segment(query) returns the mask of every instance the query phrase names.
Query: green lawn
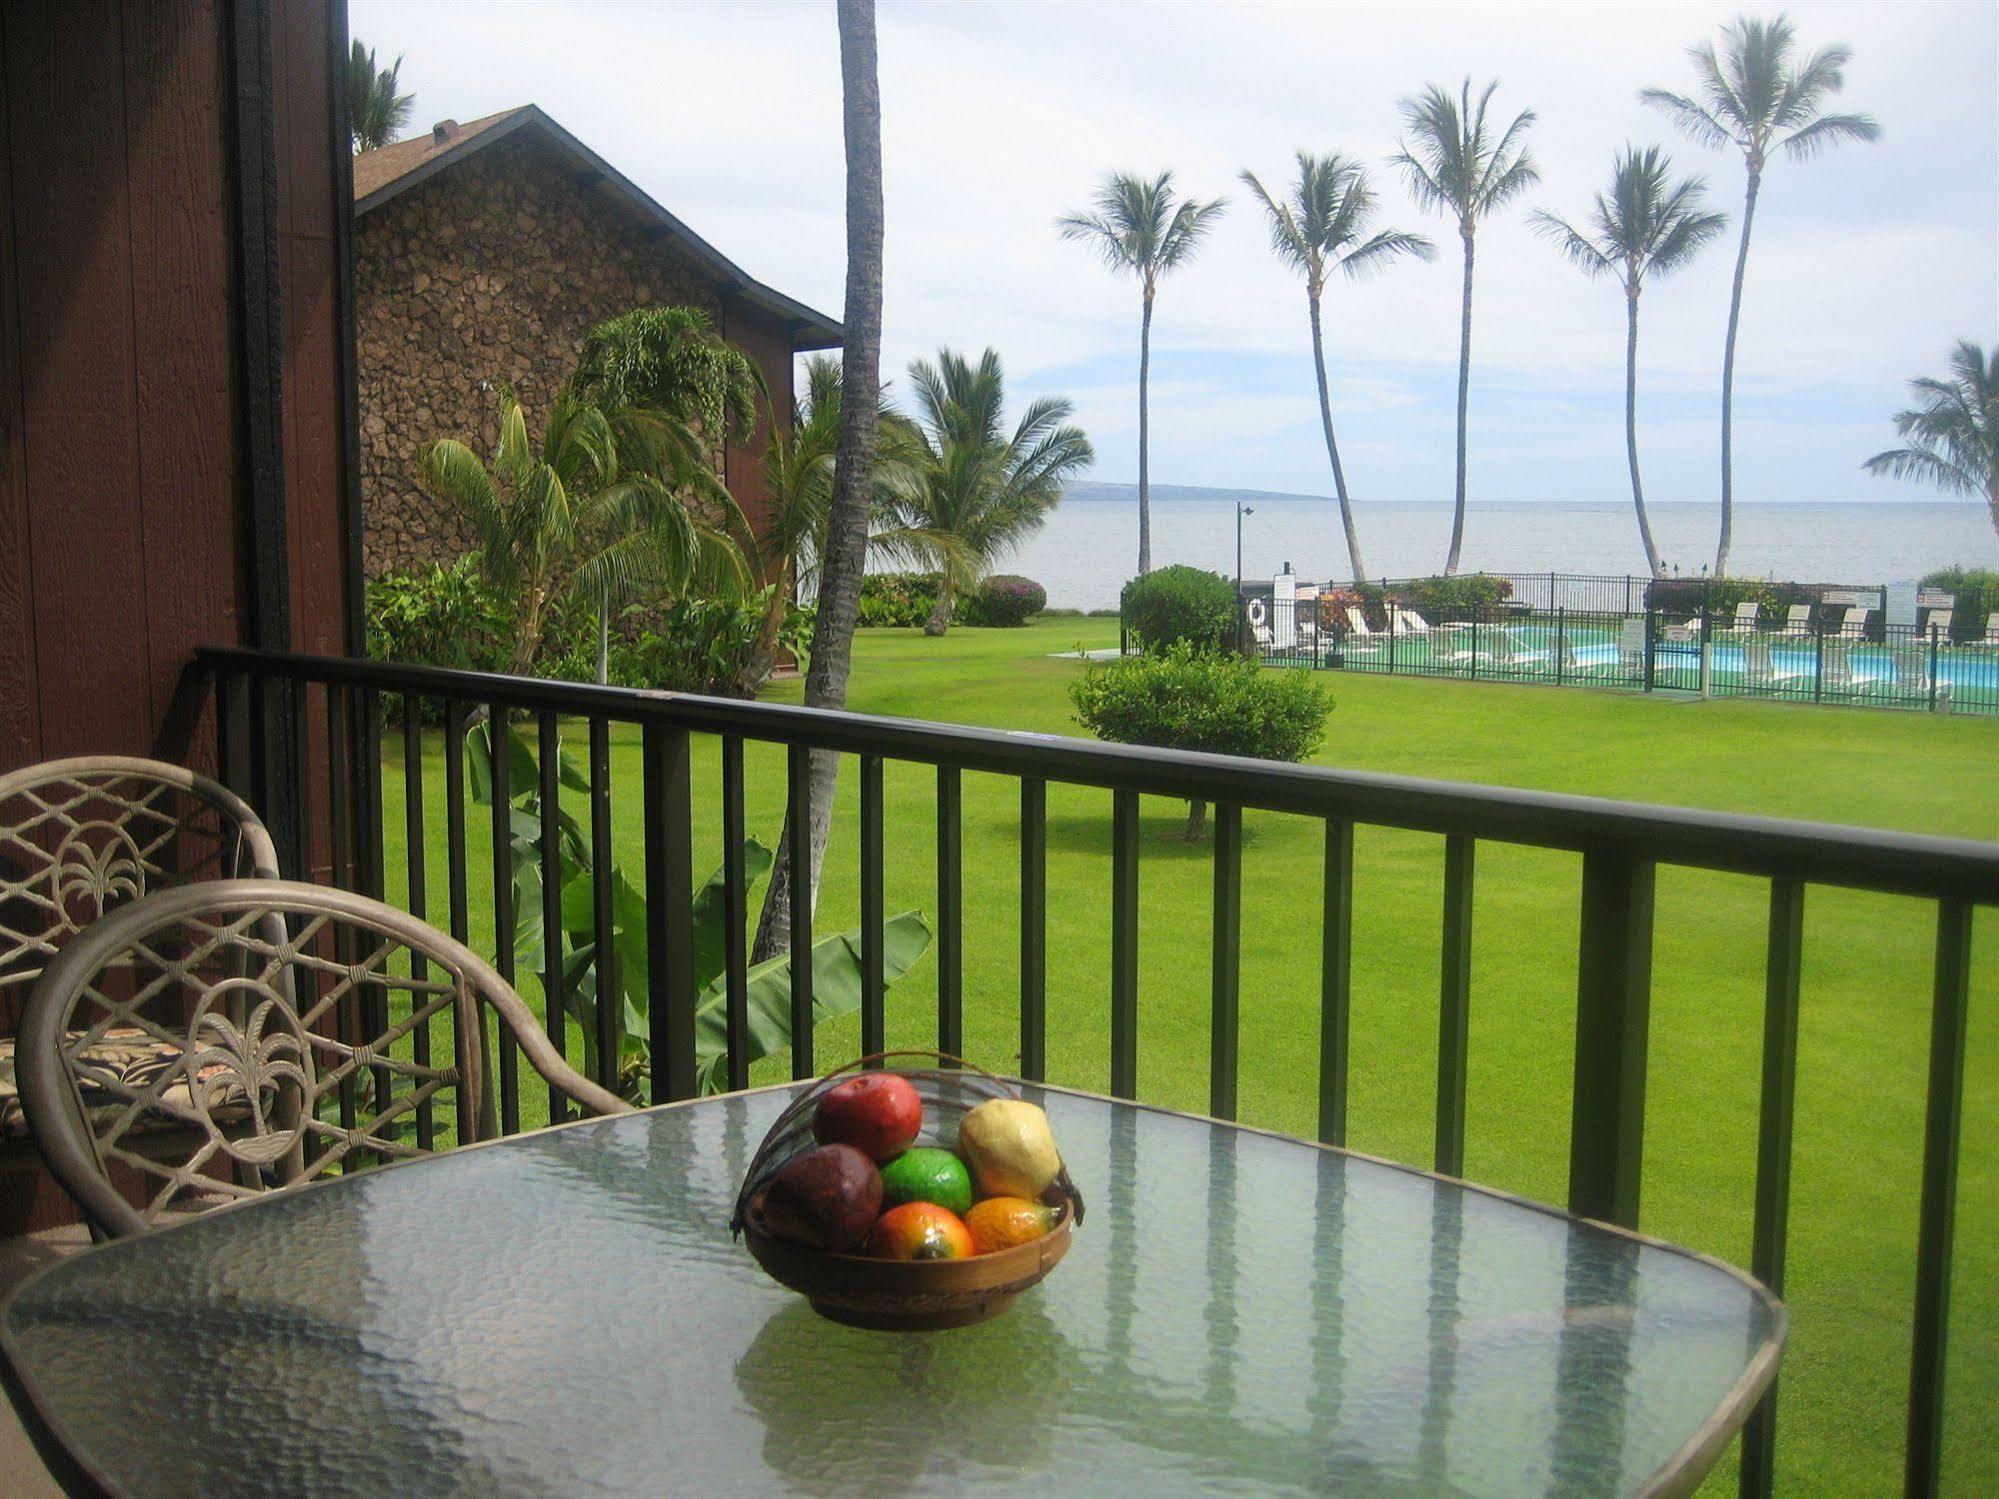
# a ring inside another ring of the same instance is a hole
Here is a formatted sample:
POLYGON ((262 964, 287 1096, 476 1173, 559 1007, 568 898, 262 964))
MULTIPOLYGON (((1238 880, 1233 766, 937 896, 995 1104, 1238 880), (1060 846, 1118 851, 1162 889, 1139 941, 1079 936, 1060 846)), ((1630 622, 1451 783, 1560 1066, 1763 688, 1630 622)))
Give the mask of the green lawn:
MULTIPOLYGON (((1794 1327, 1783 1380, 1779 1484, 1791 1493, 1876 1495, 1900 1484, 1935 908, 1907 900, 1814 888, 1808 897, 1789 1284, 1794 1327)), ((1999 839, 1999 721, 1736 701, 1698 703, 1633 694, 1325 673, 1336 707, 1321 762, 1345 767, 1999 839)), ((1658 883, 1643 1222, 1644 1230, 1746 1264, 1750 1247, 1767 887, 1746 878, 1664 869, 1658 883)), ((1580 858, 1488 844, 1478 849, 1467 1154, 1471 1178, 1553 1202, 1565 1195, 1580 858)), ((1362 827, 1356 837, 1350 1143, 1362 1150, 1427 1165, 1432 1144, 1442 838, 1362 827)), ((1321 825, 1306 819, 1245 815, 1240 1111, 1246 1121, 1308 1135, 1315 1129, 1321 825)), ((1989 1418, 1999 1399, 1999 1039, 1993 921, 1978 925, 1953 1302, 1949 1491, 1999 1492, 1989 1418)), ((849 703, 860 710, 1037 731, 1074 732, 1064 688, 1081 667, 1049 652, 1115 643, 1115 621, 1058 619, 1017 631, 861 632, 849 703)), ((1143 820, 1139 1090, 1147 1100, 1203 1111, 1207 1096, 1210 873, 1206 848, 1182 842, 1183 804, 1147 800, 1143 820)), ((1100 1090, 1108 1084, 1109 793, 1050 788, 1048 1050, 1052 1081, 1100 1090)), ((965 1042, 974 1061, 1003 1070, 1017 1057, 1017 790, 1011 780, 965 777, 965 1042)), ((888 909, 934 908, 934 772, 892 763, 885 772, 888 909)), ((817 921, 823 933, 858 923, 854 776, 844 774, 817 921)), ((889 997, 890 1044, 934 1041, 934 961, 927 957, 889 997)), ((774 844, 783 808, 782 752, 751 745, 747 799, 750 829, 774 844)), ((696 746, 696 876, 720 864, 718 745, 696 746)), ((614 737, 619 855, 639 870, 637 732, 614 737)), ((442 760, 433 739, 426 757, 432 919, 445 912, 442 760)), ((470 858, 474 945, 490 948, 490 851, 476 815, 470 858)), ((386 774, 392 891, 401 888, 402 767, 393 743, 386 774)), ((852 1019, 819 1030, 817 1063, 836 1066, 859 1050, 852 1019)), ((769 700, 798 702, 796 682, 774 685, 769 700)))

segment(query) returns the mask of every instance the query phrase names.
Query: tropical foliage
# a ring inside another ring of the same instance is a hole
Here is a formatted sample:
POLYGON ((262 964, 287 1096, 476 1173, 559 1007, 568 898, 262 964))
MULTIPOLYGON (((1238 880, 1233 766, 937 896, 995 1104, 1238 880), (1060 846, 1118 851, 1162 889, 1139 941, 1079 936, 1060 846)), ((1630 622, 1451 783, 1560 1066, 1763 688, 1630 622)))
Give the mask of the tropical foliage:
POLYGON ((1350 281, 1380 270, 1402 255, 1431 259, 1435 247, 1424 236, 1386 229, 1369 232, 1378 213, 1378 203, 1362 163, 1335 153, 1318 157, 1302 151, 1297 153, 1298 176, 1286 197, 1275 197, 1250 170, 1239 175, 1265 209, 1273 254, 1304 277, 1322 428, 1340 510, 1353 580, 1365 580, 1366 573, 1349 493, 1334 431, 1324 353, 1321 300, 1329 272, 1336 269, 1350 281))
POLYGON ((691 492, 739 522, 739 513, 683 424, 663 413, 629 410, 607 412, 567 388, 556 397, 538 447, 530 436, 524 411, 511 389, 503 389, 499 438, 489 464, 456 438, 435 442, 422 457, 421 474, 430 491, 455 503, 472 523, 482 576, 512 605, 507 670, 530 674, 540 661, 543 622, 551 608, 577 595, 599 602, 601 669, 610 607, 642 594, 677 596, 696 578, 726 575, 740 564, 725 530, 706 521, 687 500, 691 492))
POLYGON ((1536 118, 1532 110, 1523 110, 1501 129, 1488 115, 1497 80, 1487 84, 1473 103, 1471 80, 1466 78, 1457 97, 1433 83, 1420 95, 1400 103, 1407 135, 1394 158, 1421 207, 1456 219, 1463 252, 1460 343, 1457 400, 1456 482, 1453 526, 1444 571, 1452 575, 1459 567, 1463 544, 1467 482, 1467 426, 1476 231, 1480 223, 1540 179, 1538 169, 1526 150, 1523 137, 1536 118))
POLYGON ((1796 160, 1810 160, 1828 147, 1850 141, 1873 141, 1880 127, 1868 115, 1824 112, 1825 101, 1843 87, 1843 67, 1852 59, 1849 48, 1829 46, 1802 58, 1797 56, 1795 28, 1781 15, 1772 21, 1744 18, 1724 27, 1722 51, 1705 42, 1688 49, 1697 78, 1697 97, 1652 87, 1641 91, 1641 99, 1660 108, 1695 142, 1714 149, 1737 148, 1746 168, 1746 189, 1725 339, 1722 377, 1721 515, 1714 575, 1725 576, 1732 542, 1732 411, 1735 356, 1748 250, 1763 172, 1778 148, 1796 160))
POLYGON ((1112 272, 1134 276, 1142 291, 1141 352, 1139 376, 1139 549, 1137 570, 1141 575, 1151 570, 1149 487, 1149 371, 1150 333, 1158 282, 1164 274, 1188 262, 1224 210, 1225 200, 1180 199, 1174 189, 1172 171, 1163 171, 1149 180, 1123 171, 1110 174, 1098 189, 1091 210, 1061 215, 1056 224, 1063 238, 1091 245, 1112 272))
POLYGON ((1921 377, 1909 383, 1918 404, 1895 415, 1893 424, 1906 445, 1876 454, 1863 465, 1869 472, 1887 477, 1920 479, 1948 492, 1981 498, 1987 503, 1995 533, 1999 533, 1999 346, 1988 355, 1977 343, 1962 339, 1953 350, 1949 374, 1946 378, 1921 377))
POLYGON ((720 339, 708 314, 697 306, 641 306, 605 321, 587 334, 571 384, 576 392, 606 410, 639 409, 665 413, 690 426, 710 448, 749 431, 755 423, 763 384, 759 369, 747 355, 720 339))
MULTIPOLYGON (((1091 667, 1069 686, 1077 721, 1105 740, 1188 751, 1240 755, 1295 762, 1311 754, 1321 742, 1332 701, 1302 672, 1267 672, 1250 658, 1202 650, 1183 640, 1160 652, 1091 667)), ((1191 801, 1186 838, 1199 839, 1205 830, 1205 802, 1191 801)))
POLYGON ((401 56, 388 69, 378 69, 375 52, 356 38, 351 45, 345 82, 352 149, 356 154, 392 143, 408 122, 414 103, 414 96, 398 92, 401 56))
POLYGON ((1537 209, 1531 220, 1588 277, 1610 276, 1618 280, 1625 294, 1627 317, 1625 410, 1627 456, 1633 503, 1650 574, 1664 575, 1645 506, 1637 447, 1636 396, 1639 299, 1648 275, 1665 275, 1684 266, 1725 227, 1725 215, 1705 210, 1701 200, 1705 181, 1695 176, 1672 182, 1670 162, 1657 146, 1642 149, 1628 147, 1616 157, 1609 194, 1597 193, 1586 231, 1551 213, 1537 209))
MULTIPOLYGON (((558 809, 555 866, 560 880, 564 1006, 587 1040, 583 1049, 588 1073, 634 1102, 646 1101, 645 1079, 652 1067, 649 1018, 650 981, 647 901, 616 862, 611 865, 612 965, 617 1001, 608 1017, 598 1013, 602 984, 597 956, 596 889, 588 834, 572 814, 558 809), (598 1077, 596 1038, 602 1024, 612 1028, 617 1077, 598 1077)), ((543 913, 540 780, 534 753, 510 728, 505 735, 511 824, 512 949, 519 972, 546 973, 548 964, 543 913)), ((727 1075, 729 1039, 726 1017, 726 916, 724 874, 717 870, 694 898, 692 952, 696 992, 695 1074, 702 1092, 722 1092, 727 1075)), ((750 967, 746 979, 748 1001, 742 1046, 744 1065, 790 1049, 790 968, 789 954, 750 967)), ((861 933, 857 930, 816 939, 811 953, 815 1020, 826 1020, 857 1010, 861 996, 861 933)), ((920 913, 911 909, 883 923, 884 978, 891 985, 923 954, 931 932, 920 913)), ((466 736, 473 797, 478 805, 492 805, 492 725, 478 725, 466 736)), ((772 865, 770 850, 751 838, 744 843, 745 886, 752 890, 772 865)), ((588 779, 558 744, 558 782, 572 791, 588 792, 588 779)))
POLYGON ((919 360, 909 367, 924 452, 917 483, 893 495, 894 509, 905 532, 950 540, 933 548, 943 578, 925 633, 941 636, 951 620, 957 595, 976 585, 993 563, 1041 528, 1047 511, 1059 502, 1064 482, 1094 462, 1094 452, 1082 431, 1068 422, 1071 404, 1055 396, 1031 400, 1009 434, 1005 424, 1005 382, 999 355, 988 347, 975 365, 949 349, 941 350, 936 364, 919 360))

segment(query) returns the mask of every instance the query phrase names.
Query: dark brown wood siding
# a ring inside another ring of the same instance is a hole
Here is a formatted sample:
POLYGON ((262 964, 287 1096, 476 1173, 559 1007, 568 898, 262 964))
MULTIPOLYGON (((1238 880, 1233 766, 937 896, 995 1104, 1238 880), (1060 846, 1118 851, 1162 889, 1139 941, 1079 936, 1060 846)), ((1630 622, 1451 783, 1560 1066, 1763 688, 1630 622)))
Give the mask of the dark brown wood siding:
MULTIPOLYGON (((236 358, 238 302, 232 203, 230 9, 224 0, 56 0, 0 6, 0 224, 0 668, 0 769, 75 752, 170 753, 213 763, 206 734, 182 745, 161 742, 171 699, 195 644, 245 640, 249 505, 236 358)), ((328 0, 280 0, 271 15, 278 112, 285 472, 294 644, 336 652, 346 649, 344 447, 333 203, 338 199, 329 97, 332 30, 345 22, 328 0)))
MULTIPOLYGON (((147 753, 213 768, 212 717, 176 723, 169 709, 196 645, 250 642, 257 525, 245 415, 245 296, 239 271, 238 20, 265 13, 260 0, 8 0, 0 4, 0 770, 72 753, 147 753)), ((348 441, 340 268, 346 141, 338 139, 331 88, 346 26, 341 0, 274 0, 268 5, 277 168, 282 484, 291 644, 340 654, 349 647, 348 441)), ((0 1235, 62 1215, 66 1204, 45 1178, 30 1174, 0 1180, 0 1235)), ((326 807, 326 742, 316 707, 306 742, 312 806, 326 807)), ((321 812, 299 863, 323 870, 328 839, 321 812)))
MULTIPOLYGON (((721 319, 725 338, 756 361, 769 390, 772 408, 780 422, 790 423, 794 394, 794 356, 789 328, 767 311, 732 296, 724 299, 721 319)), ((756 535, 764 534, 769 517, 769 493, 764 474, 763 457, 768 437, 768 420, 760 417, 757 428, 744 439, 730 443, 726 451, 724 480, 756 535)))

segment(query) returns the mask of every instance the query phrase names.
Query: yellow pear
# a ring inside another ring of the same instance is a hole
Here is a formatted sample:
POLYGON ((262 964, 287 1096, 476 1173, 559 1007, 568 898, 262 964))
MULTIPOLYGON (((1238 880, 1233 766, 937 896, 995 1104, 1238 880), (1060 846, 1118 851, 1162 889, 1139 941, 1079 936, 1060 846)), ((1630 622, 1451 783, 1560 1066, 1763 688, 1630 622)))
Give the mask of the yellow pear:
POLYGON ((1016 1099, 994 1099, 979 1105, 966 1114, 959 1125, 958 1147, 969 1166, 980 1195, 1038 1198, 1060 1174, 1061 1162, 1045 1112, 1035 1105, 1016 1099))

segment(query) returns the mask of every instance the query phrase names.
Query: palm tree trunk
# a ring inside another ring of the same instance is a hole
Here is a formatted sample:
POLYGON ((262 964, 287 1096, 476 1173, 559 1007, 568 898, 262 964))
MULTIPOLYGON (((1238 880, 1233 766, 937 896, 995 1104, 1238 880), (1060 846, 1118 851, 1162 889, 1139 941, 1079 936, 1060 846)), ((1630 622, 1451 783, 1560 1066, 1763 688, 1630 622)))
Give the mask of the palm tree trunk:
POLYGON ((1721 441, 1721 506, 1719 535, 1714 573, 1717 578, 1726 574, 1732 539, 1732 405, 1735 354, 1746 266, 1755 208, 1760 186, 1760 173, 1752 168, 1748 176, 1743 220, 1733 278, 1730 308, 1726 331, 1722 380, 1721 441))
POLYGON ((1366 582, 1366 575, 1350 500, 1337 447, 1330 409, 1328 383, 1324 359, 1320 300, 1315 291, 1308 289, 1310 321, 1318 393, 1323 432, 1332 469, 1351 567, 1351 580, 1357 583, 1366 582))
POLYGON ((945 634, 952 618, 955 601, 955 590, 949 571, 940 576, 939 589, 936 603, 929 618, 924 625, 925 636, 939 637, 945 634))
POLYGON ((1638 293, 1634 290, 1627 293, 1627 346, 1625 419, 1628 460, 1633 499, 1641 538, 1651 576, 1657 578, 1663 575, 1650 526, 1642 491, 1636 434, 1636 391, 1638 324, 1638 293))
POLYGON ((600 584, 599 603, 597 670, 596 680, 599 685, 608 685, 608 582, 603 580, 600 584))
POLYGON ((1999 472, 1995 472, 1988 484, 1987 500, 1995 535, 1999 535, 1999 472))
POLYGON ((1148 385, 1149 375, 1149 339, 1154 297, 1149 287, 1144 291, 1141 334, 1141 362, 1139 376, 1139 538, 1138 573, 1142 576, 1149 572, 1151 559, 1150 534, 1148 449, 1149 441, 1148 385))
POLYGON ((1455 575, 1459 568, 1462 549, 1466 507, 1468 388, 1471 345, 1474 260, 1474 235, 1472 229, 1461 226, 1463 253, 1462 309, 1457 408, 1455 508, 1452 534, 1444 570, 1446 576, 1455 575))
MULTIPOLYGON (((882 157, 874 0, 837 0, 847 178, 847 252, 842 389, 869 394, 879 389, 883 253, 882 157)), ((842 401, 834 484, 804 699, 809 708, 843 707, 866 552, 878 430, 878 403, 871 398, 842 401)), ((795 871, 791 868, 789 827, 796 808, 787 808, 785 835, 780 839, 755 942, 754 961, 762 961, 786 949, 790 939, 795 871)), ((840 756, 815 750, 810 765, 810 866, 806 909, 814 908, 830 825, 840 756)))

